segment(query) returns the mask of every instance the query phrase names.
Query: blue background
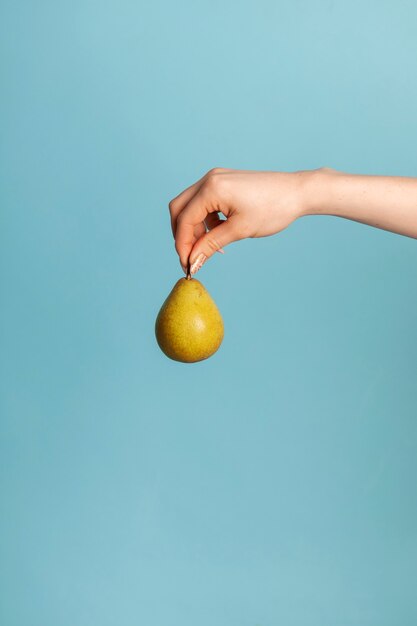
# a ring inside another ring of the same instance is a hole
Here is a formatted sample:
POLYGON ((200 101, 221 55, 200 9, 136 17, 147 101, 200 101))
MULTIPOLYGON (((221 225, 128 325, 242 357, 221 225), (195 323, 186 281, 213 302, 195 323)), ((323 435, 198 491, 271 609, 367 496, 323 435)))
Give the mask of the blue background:
POLYGON ((199 274, 223 313, 226 329, 225 343, 213 359, 190 367, 167 360, 155 345, 153 323, 160 305, 181 273, 169 228, 167 202, 212 167, 289 170, 327 166, 358 173, 417 175, 416 3, 376 1, 187 2, 107 0, 2 1, 0 11, 2 91, 1 102, 1 503, 1 623, 8 626, 214 626, 414 626, 417 622, 416 366, 417 356, 417 245, 413 240, 333 217, 307 217, 276 237, 236 243, 208 263, 199 274))

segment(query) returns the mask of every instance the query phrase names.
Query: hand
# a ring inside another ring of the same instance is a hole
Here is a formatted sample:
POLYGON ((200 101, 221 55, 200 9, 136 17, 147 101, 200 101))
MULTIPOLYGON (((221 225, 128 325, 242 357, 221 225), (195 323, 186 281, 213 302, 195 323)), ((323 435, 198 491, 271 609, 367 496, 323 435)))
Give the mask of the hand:
POLYGON ((205 261, 227 244, 248 237, 261 237, 274 234, 282 230, 299 217, 305 215, 330 215, 352 220, 417 239, 417 178, 393 176, 353 175, 326 168, 288 173, 261 171, 247 171, 216 168, 211 170, 196 183, 185 190, 170 202, 171 219, 176 248, 184 271, 197 272, 205 261), (221 221, 220 213, 227 219, 221 221))
POLYGON ((196 273, 207 259, 217 251, 221 252, 224 246, 244 238, 269 236, 277 233, 285 228, 303 213, 303 194, 304 182, 311 172, 306 171, 287 173, 264 171, 251 171, 214 168, 172 200, 169 204, 173 234, 181 265, 186 274, 189 265, 192 274, 196 273), (226 218, 220 220, 220 213, 226 218))

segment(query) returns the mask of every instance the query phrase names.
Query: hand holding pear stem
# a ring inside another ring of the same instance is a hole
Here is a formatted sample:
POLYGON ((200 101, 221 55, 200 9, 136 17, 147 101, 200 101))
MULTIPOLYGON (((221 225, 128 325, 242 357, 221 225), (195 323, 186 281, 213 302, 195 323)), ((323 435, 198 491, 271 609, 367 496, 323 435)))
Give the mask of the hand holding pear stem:
POLYGON ((417 238, 417 178, 360 175, 348 174, 327 168, 292 172, 254 171, 213 168, 198 181, 183 191, 169 203, 172 229, 181 265, 187 276, 196 273, 208 258, 228 244, 246 238, 261 237, 277 234, 301 216, 323 214, 342 217, 407 236, 417 238))

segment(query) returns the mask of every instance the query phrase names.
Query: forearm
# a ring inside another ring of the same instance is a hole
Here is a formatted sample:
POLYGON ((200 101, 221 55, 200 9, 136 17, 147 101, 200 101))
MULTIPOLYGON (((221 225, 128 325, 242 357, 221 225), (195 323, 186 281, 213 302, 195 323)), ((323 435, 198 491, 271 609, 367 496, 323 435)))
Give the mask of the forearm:
POLYGON ((417 238, 417 178, 379 176, 357 175, 347 174, 332 170, 323 169, 306 173, 306 179, 303 191, 302 215, 313 215, 322 214, 338 216, 411 237, 417 238))
POLYGON ((229 244, 248 237, 262 237, 277 234, 302 215, 324 214, 338 216, 411 237, 417 238, 417 178, 353 175, 323 168, 312 171, 282 172, 237 170, 222 168, 214 168, 172 200, 169 205, 176 249, 184 272, 190 267, 192 273, 197 272, 206 260, 229 244), (219 219, 220 212, 226 219, 219 219))

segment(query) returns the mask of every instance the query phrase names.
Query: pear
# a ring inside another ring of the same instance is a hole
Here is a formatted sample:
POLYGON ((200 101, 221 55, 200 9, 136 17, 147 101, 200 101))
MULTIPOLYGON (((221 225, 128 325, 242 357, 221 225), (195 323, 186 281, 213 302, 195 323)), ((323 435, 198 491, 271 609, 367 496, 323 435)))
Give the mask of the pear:
POLYGON ((163 304, 156 319, 155 330, 156 338, 160 348, 171 359, 182 362, 191 363, 206 359, 214 354, 218 350, 224 335, 224 329, 222 317, 215 303, 208 292, 199 280, 189 277, 179 279, 163 304))

